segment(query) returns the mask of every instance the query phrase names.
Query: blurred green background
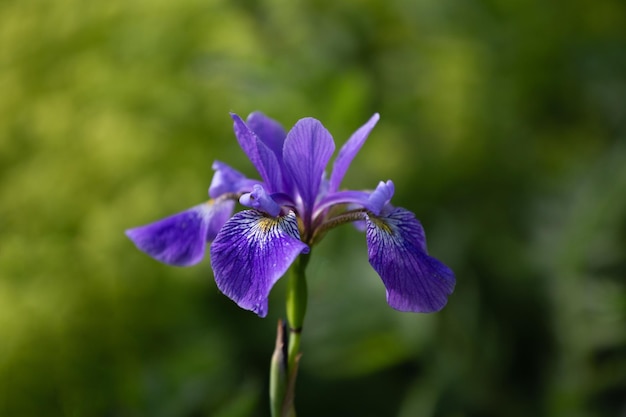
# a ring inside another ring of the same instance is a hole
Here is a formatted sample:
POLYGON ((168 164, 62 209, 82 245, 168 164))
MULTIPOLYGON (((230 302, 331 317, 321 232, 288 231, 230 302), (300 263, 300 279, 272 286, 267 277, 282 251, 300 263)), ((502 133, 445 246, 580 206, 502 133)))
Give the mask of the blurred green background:
POLYGON ((349 225, 332 232, 317 249, 309 267, 310 302, 303 340, 304 355, 297 390, 299 416, 425 417, 502 416, 626 416, 626 6, 622 0, 571 1, 447 0, 288 1, 284 0, 116 0, 85 2, 77 0, 5 0, 0 3, 0 416, 220 417, 267 416, 267 376, 277 319, 284 315, 284 282, 274 288, 266 320, 239 309, 216 289, 208 260, 187 270, 165 266, 138 252, 122 232, 207 200, 213 159, 222 160, 252 176, 256 174, 235 141, 228 112, 262 111, 289 127, 303 116, 319 117, 340 144, 376 111, 382 117, 343 183, 349 188, 372 188, 379 180, 394 179, 396 204, 414 211, 426 227, 430 252, 453 268, 459 281, 446 309, 435 315, 400 314, 387 306, 381 281, 368 265, 364 236, 349 225))

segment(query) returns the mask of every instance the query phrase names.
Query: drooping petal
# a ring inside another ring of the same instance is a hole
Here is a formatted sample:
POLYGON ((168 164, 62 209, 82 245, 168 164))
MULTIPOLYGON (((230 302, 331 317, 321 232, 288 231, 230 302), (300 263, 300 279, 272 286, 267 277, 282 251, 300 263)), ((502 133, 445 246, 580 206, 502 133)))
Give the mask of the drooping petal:
POLYGON ((240 197, 239 201, 242 205, 253 208, 268 214, 273 217, 277 217, 281 209, 280 207, 265 190, 261 185, 255 185, 252 192, 244 194, 240 197))
POLYGON ((226 193, 239 193, 251 190, 254 184, 258 184, 259 181, 246 178, 245 175, 226 164, 220 161, 214 161, 212 168, 215 170, 209 190, 209 196, 212 198, 216 198, 226 193))
POLYGON ((311 118, 306 118, 298 121, 288 134, 284 144, 283 157, 286 169, 301 196, 305 213, 310 215, 319 191, 324 170, 334 150, 335 146, 331 135, 318 120, 311 118))
POLYGON ((273 192, 281 191, 282 183, 282 178, 281 167, 278 162, 276 155, 266 144, 264 144, 239 116, 233 113, 231 116, 234 122, 234 131, 240 145, 259 173, 268 188, 273 192))
POLYGON ((222 199, 201 204, 179 213, 153 223, 127 230, 126 234, 141 251, 158 260, 167 264, 178 266, 189 266, 200 262, 204 256, 207 241, 213 240, 221 228, 231 215, 234 207, 234 201, 222 199))
POLYGON ((330 191, 334 192, 338 190, 339 186, 345 175, 352 161, 365 142, 369 134, 376 124, 379 119, 379 114, 375 113, 368 121, 356 131, 353 134, 340 150, 338 155, 335 160, 333 166, 333 170, 330 179, 330 191))
POLYGON ((454 291, 455 279, 453 272, 445 265, 427 253, 424 231, 420 223, 411 212, 397 207, 384 217, 368 216, 366 236, 370 263, 380 276, 387 290, 387 300, 390 306, 401 311, 420 312, 425 313, 439 311, 446 305, 448 295, 454 291))
POLYGON ((299 254, 308 252, 308 246, 300 240, 296 216, 294 211, 283 217, 271 218, 256 210, 247 210, 235 214, 223 227, 211 246, 211 262, 218 288, 242 308, 253 311, 262 317, 266 317, 268 306, 268 297, 271 289, 276 282, 286 271, 299 254))

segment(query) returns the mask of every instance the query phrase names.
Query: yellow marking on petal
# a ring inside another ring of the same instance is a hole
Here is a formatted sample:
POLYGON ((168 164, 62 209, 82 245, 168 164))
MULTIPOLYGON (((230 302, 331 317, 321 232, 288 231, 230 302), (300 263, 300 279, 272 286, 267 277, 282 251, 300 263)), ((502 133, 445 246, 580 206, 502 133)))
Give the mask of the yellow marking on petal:
POLYGON ((304 233, 304 224, 301 218, 299 216, 297 219, 298 228, 300 235, 303 235, 304 233))
POLYGON ((380 229, 390 235, 394 234, 393 230, 392 229, 387 223, 380 219, 376 217, 372 216, 370 216, 370 221, 371 221, 380 229))
POLYGON ((279 223, 279 219, 276 219, 267 217, 263 217, 263 218, 259 220, 258 225, 259 228, 265 232, 267 232, 271 230, 279 223))

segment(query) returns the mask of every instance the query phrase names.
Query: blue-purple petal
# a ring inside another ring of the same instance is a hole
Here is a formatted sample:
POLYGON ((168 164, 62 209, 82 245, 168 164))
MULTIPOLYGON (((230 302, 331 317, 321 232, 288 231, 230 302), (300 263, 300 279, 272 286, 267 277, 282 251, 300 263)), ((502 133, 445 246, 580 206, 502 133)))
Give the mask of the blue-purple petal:
POLYGON ((231 200, 212 200, 206 203, 201 204, 153 223, 127 230, 126 234, 140 250, 152 257, 164 263, 177 266, 189 266, 200 262, 204 256, 207 241, 212 241, 232 213, 235 203, 231 200))
POLYGON ((334 192, 338 190, 339 186, 345 175, 352 161, 365 142, 369 134, 379 120, 379 114, 375 113, 368 121, 356 131, 353 134, 340 150, 333 164, 333 170, 330 179, 330 192, 334 192))
POLYGON ((206 203, 209 210, 205 217, 205 221, 207 224, 206 242, 212 242, 216 237, 219 232, 224 225, 233 214, 235 205, 235 201, 230 199, 219 199, 215 200, 211 200, 206 203))
POLYGON ((352 205, 351 209, 363 208, 363 207, 367 208, 371 192, 348 190, 344 191, 340 191, 328 194, 316 204, 314 216, 324 210, 326 210, 332 206, 344 204, 348 204, 352 205))
POLYGON ((234 122, 234 131, 239 144, 255 167, 268 188, 273 192, 281 191, 282 186, 281 167, 276 156, 272 150, 258 138, 255 132, 251 130, 239 116, 233 113, 231 116, 234 122))
POLYGON ((240 116, 234 113, 230 113, 233 120, 233 127, 236 138, 240 146, 249 159, 262 177, 265 171, 265 167, 260 160, 258 153, 257 144, 258 139, 256 135, 241 118, 240 116))
POLYGON ((214 161, 212 168, 215 170, 209 189, 209 196, 212 198, 216 198, 227 193, 239 193, 251 190, 254 184, 258 184, 259 181, 246 178, 245 175, 226 164, 220 161, 214 161))
POLYGON ((334 150, 335 145, 331 135, 318 120, 311 118, 306 118, 298 121, 289 132, 285 141, 283 152, 284 163, 287 171, 300 194, 305 212, 303 217, 310 216, 314 204, 319 192, 323 174, 326 166, 334 150))
POLYGON ((453 272, 445 265, 435 258, 428 255, 426 248, 425 234, 420 223, 411 212, 401 208, 396 208, 384 217, 369 215, 367 219, 367 230, 366 234, 370 264, 379 274, 387 290, 387 300, 390 306, 401 311, 419 312, 426 313, 439 311, 446 305, 448 296, 453 292, 455 285, 455 278, 453 272))
POLYGON ((266 146, 274 152, 279 160, 279 162, 282 161, 282 153, 284 142, 286 137, 286 133, 281 124, 260 112, 253 112, 248 117, 246 122, 248 126, 266 146))
POLYGON ((379 215, 384 207, 388 204, 393 196, 395 189, 395 187, 391 179, 386 182, 380 181, 376 189, 370 194, 367 202, 366 207, 375 214, 379 215))
POLYGON ((380 182, 375 190, 370 192, 349 190, 339 191, 327 194, 316 204, 314 216, 332 206, 342 204, 348 204, 352 206, 350 209, 364 208, 379 216, 384 206, 388 205, 394 193, 394 184, 390 179, 387 182, 380 182))
POLYGON ((218 288, 242 308, 253 311, 261 317, 265 317, 268 309, 268 297, 272 287, 286 271, 299 254, 308 252, 308 246, 300 240, 297 219, 294 212, 278 218, 271 218, 256 210, 247 210, 235 214, 224 226, 211 246, 211 262, 218 288))
POLYGON ((264 172, 262 176, 268 189, 272 192, 288 191, 283 183, 283 176, 282 171, 283 169, 275 153, 259 139, 257 139, 257 148, 259 159, 264 168, 264 172))

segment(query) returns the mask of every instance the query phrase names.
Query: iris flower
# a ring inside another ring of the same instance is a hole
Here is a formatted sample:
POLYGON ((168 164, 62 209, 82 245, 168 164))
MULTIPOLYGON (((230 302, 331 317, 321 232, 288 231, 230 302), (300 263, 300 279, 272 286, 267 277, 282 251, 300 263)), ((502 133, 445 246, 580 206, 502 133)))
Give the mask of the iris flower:
POLYGON ((386 288, 388 304, 396 310, 427 313, 442 310, 455 286, 455 276, 447 266, 428 254, 424 230, 412 212, 390 204, 395 189, 392 181, 380 182, 373 191, 340 190, 340 185, 349 166, 379 119, 376 113, 348 139, 340 150, 328 178, 325 171, 335 149, 334 140, 325 127, 315 118, 301 118, 287 134, 279 123, 256 111, 245 121, 233 113, 235 135, 241 147, 255 167, 261 179, 251 179, 223 162, 215 161, 213 167, 215 172, 209 190, 209 201, 151 224, 127 230, 126 234, 141 251, 166 264, 181 266, 194 265, 203 259, 209 242, 211 263, 218 288, 242 308, 250 310, 264 318, 267 314, 269 292, 299 255, 308 253, 327 231, 341 224, 353 222, 365 230, 370 264, 381 278, 386 288), (236 200, 248 209, 233 214, 236 200))

